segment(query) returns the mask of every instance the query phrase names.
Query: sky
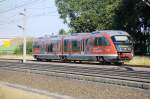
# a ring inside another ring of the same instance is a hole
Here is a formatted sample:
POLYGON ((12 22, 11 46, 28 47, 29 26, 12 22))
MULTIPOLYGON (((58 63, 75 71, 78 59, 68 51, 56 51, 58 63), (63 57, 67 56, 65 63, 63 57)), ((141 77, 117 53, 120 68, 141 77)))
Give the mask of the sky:
POLYGON ((58 13, 57 8, 55 5, 55 0, 0 0, 0 38, 8 38, 19 37, 24 35, 23 29, 19 28, 18 25, 21 26, 23 26, 24 19, 22 14, 21 16, 20 13, 23 13, 24 9, 26 9, 26 23, 25 28, 26 26, 26 30, 25 32, 27 36, 38 37, 46 35, 58 34, 58 31, 62 28, 66 30, 68 30, 68 26, 67 25, 63 23, 63 20, 59 18, 59 14, 58 13))

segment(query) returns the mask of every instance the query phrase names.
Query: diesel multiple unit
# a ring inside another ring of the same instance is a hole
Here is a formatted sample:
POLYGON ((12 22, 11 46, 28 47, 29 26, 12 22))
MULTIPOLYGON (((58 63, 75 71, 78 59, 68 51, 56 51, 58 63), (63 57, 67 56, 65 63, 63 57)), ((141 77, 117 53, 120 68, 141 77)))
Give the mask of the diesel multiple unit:
POLYGON ((74 33, 70 35, 64 36, 50 36, 42 37, 34 39, 33 44, 33 55, 35 59, 40 60, 52 60, 71 61, 94 61, 114 63, 123 63, 125 59, 126 60, 131 60, 133 56, 133 48, 132 39, 130 35, 127 32, 114 30, 105 30, 103 31, 98 31, 90 33, 74 33))

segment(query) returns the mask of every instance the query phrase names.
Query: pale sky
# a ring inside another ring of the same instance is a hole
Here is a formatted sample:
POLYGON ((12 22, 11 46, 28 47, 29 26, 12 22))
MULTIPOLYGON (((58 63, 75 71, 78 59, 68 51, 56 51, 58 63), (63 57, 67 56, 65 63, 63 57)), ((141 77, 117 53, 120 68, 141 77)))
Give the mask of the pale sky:
POLYGON ((22 36, 23 34, 23 30, 17 27, 17 25, 23 25, 23 16, 19 15, 19 13, 23 12, 23 9, 26 8, 27 10, 26 31, 27 36, 32 36, 34 37, 47 35, 51 35, 52 33, 57 34, 59 30, 59 29, 64 28, 62 29, 68 30, 68 26, 65 24, 63 24, 63 20, 59 18, 59 13, 58 15, 57 9, 55 5, 55 0, 0 0, 0 38, 7 37, 11 37, 22 36))

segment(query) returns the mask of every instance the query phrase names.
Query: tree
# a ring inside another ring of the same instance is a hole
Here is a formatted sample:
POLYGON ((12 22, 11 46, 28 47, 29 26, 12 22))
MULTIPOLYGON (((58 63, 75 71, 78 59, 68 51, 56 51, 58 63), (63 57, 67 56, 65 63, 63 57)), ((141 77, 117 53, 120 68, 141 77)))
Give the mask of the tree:
POLYGON ((60 29, 59 31, 59 35, 65 35, 66 33, 64 29, 60 29))
POLYGON ((108 29, 114 29, 127 30, 128 32, 132 32, 137 30, 139 24, 138 21, 141 16, 147 19, 149 19, 150 15, 150 7, 145 4, 142 0, 54 0, 56 1, 56 5, 61 18, 65 21, 63 22, 66 23, 77 32, 89 32, 97 30, 108 29))
POLYGON ((149 6, 150 6, 150 0, 142 0, 149 6))
POLYGON ((59 15, 60 13, 60 19, 61 17, 64 21, 64 23, 66 23, 77 32, 91 32, 97 30, 108 29, 112 29, 113 18, 115 11, 116 7, 117 8, 120 1, 121 0, 54 0, 56 1, 56 5, 58 9, 59 15))

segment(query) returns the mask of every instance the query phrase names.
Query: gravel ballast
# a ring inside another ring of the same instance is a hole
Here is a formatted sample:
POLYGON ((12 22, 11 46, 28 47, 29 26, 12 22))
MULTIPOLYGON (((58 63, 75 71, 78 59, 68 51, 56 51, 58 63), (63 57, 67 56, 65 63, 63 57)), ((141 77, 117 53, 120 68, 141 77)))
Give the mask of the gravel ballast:
POLYGON ((150 99, 150 91, 141 89, 128 87, 124 86, 115 85, 92 82, 79 80, 75 80, 57 77, 51 76, 41 75, 37 74, 33 74, 29 72, 21 72, 6 70, 2 70, 1 68, 0 73, 0 81, 27 86, 33 88, 47 91, 53 93, 70 96, 74 98, 75 99, 150 99))

